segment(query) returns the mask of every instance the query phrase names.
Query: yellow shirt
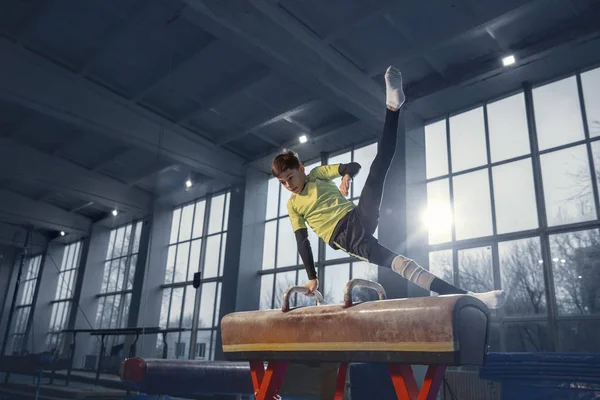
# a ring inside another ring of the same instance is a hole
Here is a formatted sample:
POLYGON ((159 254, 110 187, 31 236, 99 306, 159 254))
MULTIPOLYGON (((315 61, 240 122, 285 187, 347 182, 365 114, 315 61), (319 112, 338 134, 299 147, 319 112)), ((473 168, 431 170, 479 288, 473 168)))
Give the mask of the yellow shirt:
POLYGON ((309 174, 304 188, 300 194, 293 193, 288 200, 287 208, 294 232, 299 229, 306 228, 306 224, 323 240, 328 243, 339 220, 357 206, 344 197, 332 179, 339 177, 339 164, 315 167, 309 174))

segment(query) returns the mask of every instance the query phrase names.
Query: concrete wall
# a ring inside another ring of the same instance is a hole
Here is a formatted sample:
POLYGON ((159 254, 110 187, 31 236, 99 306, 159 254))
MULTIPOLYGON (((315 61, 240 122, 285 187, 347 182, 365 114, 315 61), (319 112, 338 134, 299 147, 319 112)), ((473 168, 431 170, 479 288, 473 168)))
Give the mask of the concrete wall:
MULTIPOLYGON (((85 262, 83 279, 81 283, 81 291, 79 301, 79 306, 76 311, 74 329, 86 329, 95 328, 96 315, 98 304, 98 300, 95 296, 100 292, 103 276, 104 263, 110 235, 110 228, 98 225, 93 226, 89 244, 88 256, 85 262)), ((98 340, 87 334, 81 333, 77 335, 77 345, 74 362, 74 367, 78 368, 83 366, 85 355, 89 354, 93 348, 93 340, 98 340)))
POLYGON ((31 353, 35 353, 46 350, 46 335, 49 328, 53 307, 50 303, 55 297, 58 281, 65 245, 56 243, 50 243, 40 266, 40 272, 37 296, 35 300, 32 318, 27 341, 27 348, 31 353))
POLYGON ((19 267, 17 263, 20 254, 20 250, 16 248, 8 246, 2 246, 1 254, 4 255, 0 261, 0 344, 4 340, 4 336, 14 289, 14 285, 16 280, 16 270, 15 266, 19 267))
MULTIPOLYGON (((159 326, 162 297, 162 292, 160 285, 164 283, 165 278, 168 250, 168 245, 170 237, 173 211, 173 206, 160 204, 155 207, 149 226, 148 250, 146 264, 146 275, 142 283, 141 300, 137 325, 138 327, 147 326, 145 327, 159 326)), ((156 335, 144 335, 139 338, 137 349, 137 354, 142 357, 155 357, 157 339, 156 335)), ((145 250, 140 245, 140 252, 145 250)))
POLYGON ((264 232, 264 218, 267 204, 268 182, 268 175, 254 170, 248 170, 246 183, 241 245, 236 303, 235 310, 240 311, 255 310, 259 308, 260 290, 260 276, 256 273, 261 270, 264 232))
MULTIPOLYGON (((425 152, 425 144, 424 127, 422 126, 407 132, 406 149, 406 183, 407 187, 406 198, 407 230, 408 230, 407 241, 407 255, 412 258, 425 268, 428 268, 428 253, 426 247, 428 244, 428 233, 422 218, 427 206, 426 169, 425 152)), ((409 282, 408 287, 408 293, 410 297, 427 296, 429 292, 409 282)))
MULTIPOLYGON (((243 229, 243 220, 245 200, 245 185, 235 185, 230 192, 230 201, 227 232, 226 249, 223 266, 223 276, 218 319, 219 323, 222 317, 232 312, 236 311, 237 293, 239 282, 240 259, 242 255, 241 248, 243 229)), ((220 360, 224 359, 222 349, 221 335, 217 334, 215 349, 215 359, 220 360)))

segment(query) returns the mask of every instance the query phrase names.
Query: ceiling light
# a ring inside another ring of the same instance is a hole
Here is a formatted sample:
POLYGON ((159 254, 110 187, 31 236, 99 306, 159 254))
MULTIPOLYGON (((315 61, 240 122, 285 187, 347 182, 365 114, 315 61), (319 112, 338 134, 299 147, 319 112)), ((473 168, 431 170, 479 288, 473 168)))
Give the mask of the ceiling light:
POLYGON ((302 143, 306 143, 307 141, 308 140, 306 135, 303 135, 299 137, 299 142, 302 143))
POLYGON ((65 232, 63 231, 61 231, 60 234, 60 236, 65 236, 65 232))
POLYGON ((505 67, 514 64, 516 60, 515 59, 514 55, 510 55, 505 57, 502 59, 502 62, 505 67))
POLYGON ((112 210, 112 214, 113 216, 117 216, 118 214, 118 213, 117 209, 113 209, 115 210, 112 210))
POLYGON ((192 185, 192 181, 189 179, 185 182, 186 188, 190 188, 192 185))

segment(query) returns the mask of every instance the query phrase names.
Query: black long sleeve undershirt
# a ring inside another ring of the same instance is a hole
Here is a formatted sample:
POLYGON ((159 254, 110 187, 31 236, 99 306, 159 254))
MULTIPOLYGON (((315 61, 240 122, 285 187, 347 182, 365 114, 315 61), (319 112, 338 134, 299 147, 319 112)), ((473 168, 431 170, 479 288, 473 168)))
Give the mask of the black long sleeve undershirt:
MULTIPOLYGON (((309 280, 317 279, 317 275, 314 263, 314 259, 312 250, 308 236, 308 232, 307 228, 302 228, 295 232, 298 250, 306 270, 309 280)), ((341 176, 348 174, 353 178, 361 170, 361 164, 355 162, 344 164, 339 164, 338 171, 341 176)))
POLYGON ((303 228, 296 231, 295 234, 297 242, 298 247, 298 251, 300 255, 306 270, 309 280, 317 279, 316 269, 315 268, 313 254, 310 242, 308 238, 308 232, 307 228, 303 228))

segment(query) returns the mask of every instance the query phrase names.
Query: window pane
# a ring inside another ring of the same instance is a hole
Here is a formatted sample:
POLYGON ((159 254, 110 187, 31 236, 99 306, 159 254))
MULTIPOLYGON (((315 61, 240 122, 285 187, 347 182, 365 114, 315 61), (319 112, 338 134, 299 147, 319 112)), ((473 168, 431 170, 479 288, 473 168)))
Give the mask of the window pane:
POLYGON ((541 155, 540 159, 548 225, 552 226, 589 220, 596 218, 587 152, 584 144, 575 147, 541 155))
POLYGON ((325 267, 325 274, 324 278, 325 284, 322 293, 324 297, 324 304, 339 304, 343 303, 343 291, 349 279, 349 264, 345 264, 333 265, 325 267))
POLYGON ((169 327, 179 327, 181 315, 183 300, 183 292, 184 288, 173 288, 172 291, 172 295, 170 307, 169 322, 169 327))
POLYGON ((587 119, 590 137, 600 136, 600 68, 595 69, 581 74, 582 86, 587 119))
POLYGON ((506 351, 511 352, 538 352, 551 351, 552 349, 550 342, 549 331, 546 323, 541 323, 527 322, 529 323, 507 324, 505 329, 506 337, 506 351))
POLYGON ((284 292, 289 288, 296 285, 296 271, 287 271, 289 272, 277 273, 275 279, 275 297, 274 308, 282 308, 282 300, 284 292))
POLYGON ((274 274, 261 275, 260 298, 259 309, 263 310, 272 309, 272 302, 273 298, 272 294, 273 290, 274 274))
POLYGON ((215 305, 216 288, 217 282, 210 282, 202 285, 202 290, 200 303, 199 326, 201 328, 207 328, 212 327, 213 317, 215 305))
POLYGON ((189 329, 192 327, 192 323, 194 311, 195 299, 196 294, 196 290, 191 286, 186 286, 185 291, 185 297, 183 310, 182 327, 189 329))
POLYGON ((451 117, 449 121, 450 127, 450 139, 452 162, 452 171, 456 172, 483 165, 487 163, 487 153, 485 139, 485 133, 483 113, 483 108, 479 107, 473 110, 451 117))
POLYGON ((494 289, 492 261, 491 247, 481 247, 458 251, 459 287, 465 290, 476 292, 486 292, 494 289))
POLYGON ((446 128, 446 120, 444 120, 431 124, 425 126, 426 161, 426 175, 427 179, 448 174, 448 154, 446 128))
POLYGON ((223 194, 212 198, 210 209, 210 217, 209 221, 208 234, 219 232, 222 230, 223 217, 225 197, 225 194, 223 194))
POLYGON ((226 231, 228 229, 228 225, 229 213, 231 197, 229 192, 227 192, 225 196, 225 208, 223 214, 223 218, 222 231, 226 231))
POLYGON ((283 216, 288 215, 287 207, 287 203, 291 194, 291 192, 284 187, 282 185, 280 193, 279 215, 279 216, 283 216))
POLYGON ((108 246, 106 255, 106 259, 108 259, 112 258, 113 251, 114 249, 114 245, 116 233, 116 230, 112 229, 110 233, 108 246))
POLYGON ((265 227, 263 247, 262 269, 270 269, 275 267, 275 247, 276 233, 277 221, 266 222, 265 227))
POLYGON ((222 285, 220 281, 217 284, 217 292, 215 300, 215 308, 213 326, 219 326, 220 322, 220 318, 219 314, 220 312, 221 298, 221 289, 222 285))
POLYGON ((184 207, 181 213, 181 226, 179 229, 179 241, 189 240, 192 235, 192 224, 194 216, 194 204, 190 204, 184 207))
POLYGON ((192 241, 189 264, 187 280, 193 280, 194 273, 200 271, 200 256, 202 239, 198 239, 193 241, 192 241))
MULTIPOLYGON (((593 167, 596 175, 596 179, 598 187, 600 188, 600 141, 595 141, 591 143, 592 156, 593 160, 593 167)), ((589 189, 591 192, 592 188, 590 185, 589 189)))
POLYGON ((595 230, 580 231, 554 235, 550 236, 551 252, 556 301, 559 314, 600 314, 600 292, 597 287, 600 280, 600 237, 599 230, 595 230))
POLYGON ((127 290, 131 290, 133 288, 133 284, 135 279, 135 275, 137 259, 138 256, 139 255, 135 254, 131 256, 131 260, 129 268, 129 272, 127 284, 127 290))
POLYGON ((202 277, 203 279, 209 278, 216 277, 218 273, 219 262, 220 242, 220 235, 214 235, 207 238, 206 252, 202 277))
POLYGON ((531 158, 511 163, 492 168, 493 178, 497 232, 502 233, 514 232, 529 229, 535 229, 538 225, 537 210, 535 196, 531 158))
POLYGON ((205 213, 206 201, 204 200, 196 202, 195 211, 193 229, 192 237, 197 238, 203 235, 203 229, 205 213))
POLYGON ((454 280, 453 263, 453 255, 452 250, 443 250, 441 251, 435 251, 429 253, 429 271, 436 276, 441 279, 453 285, 454 280))
POLYGON ((453 178, 454 188, 454 218, 456 230, 456 240, 492 235, 492 226, 490 194, 488 171, 485 169, 479 171, 457 176, 453 178))
POLYGON ((223 233, 222 235, 221 233, 221 241, 219 267, 219 277, 223 276, 224 267, 225 255, 227 244, 227 233, 223 233))
POLYGON ((357 197, 361 194, 373 160, 377 153, 377 143, 373 143, 373 144, 354 150, 354 161, 361 165, 361 170, 359 174, 353 179, 352 184, 353 188, 352 195, 353 197, 357 197))
POLYGON ((507 299, 504 309, 507 315, 546 314, 546 299, 543 266, 539 238, 528 238, 512 241, 502 242, 498 244, 500 271, 502 287, 507 292, 507 299))
POLYGON ((114 249, 113 256, 111 257, 116 258, 121 257, 123 248, 123 242, 125 230, 124 227, 120 227, 122 228, 118 228, 116 236, 114 249))
POLYGON ((596 320, 582 320, 578 321, 558 321, 558 332, 560 347, 560 351, 569 352, 577 352, 596 353, 600 352, 600 341, 597 339, 600 332, 600 321, 596 320))
POLYGON ((535 119, 538 141, 540 150, 542 150, 554 147, 584 139, 584 135, 581 112, 577 88, 576 78, 574 76, 533 89, 533 102, 535 114, 535 119))
MULTIPOLYGON (((377 282, 378 278, 378 266, 365 262, 354 262, 352 265, 352 279, 363 279, 377 282)), ((353 302, 358 303, 358 302, 373 301, 377 300, 378 298, 376 291, 372 289, 361 287, 354 288, 352 295, 353 302)))
POLYGON ((489 137, 490 143, 491 161, 496 162, 516 157, 530 153, 530 149, 528 129, 524 97, 524 93, 520 93, 487 105, 489 137))
POLYGON ((280 184, 276 178, 272 178, 268 180, 267 204, 266 211, 265 219, 271 219, 277 217, 277 212, 278 200, 280 184))
POLYGON ((210 350, 211 336, 211 331, 202 331, 198 330, 197 333, 197 337, 196 352, 195 359, 202 360, 207 360, 210 358, 209 354, 210 350))
POLYGON ((169 242, 170 244, 178 242, 177 241, 179 229, 179 225, 181 214, 181 208, 178 208, 173 211, 171 230, 170 240, 169 242))
POLYGON ((140 250, 140 238, 142 235, 142 221, 139 221, 135 226, 135 235, 133 241, 133 249, 130 251, 133 253, 138 253, 140 250))
POLYGON ((282 267, 296 265, 297 257, 297 245, 290 221, 284 218, 279 220, 279 228, 277 250, 277 267, 282 267))
POLYGON ((173 282, 173 276, 175 268, 175 259, 177 247, 177 245, 171 245, 168 250, 166 270, 165 277, 165 283, 168 284, 173 282))
POLYGON ((429 244, 448 242, 452 240, 452 220, 453 220, 450 200, 448 179, 438 180, 427 184, 427 209, 424 216, 424 221, 428 230, 429 240, 429 244))
POLYGON ((187 271, 189 252, 190 246, 190 242, 186 242, 178 245, 176 266, 175 267, 175 273, 174 282, 184 282, 187 278, 187 271))
MULTIPOLYGON (((333 260, 348 257, 350 256, 342 250, 337 250, 326 244, 325 247, 325 259, 328 260, 333 260)), ((314 257, 318 257, 315 251, 313 251, 314 257)))

